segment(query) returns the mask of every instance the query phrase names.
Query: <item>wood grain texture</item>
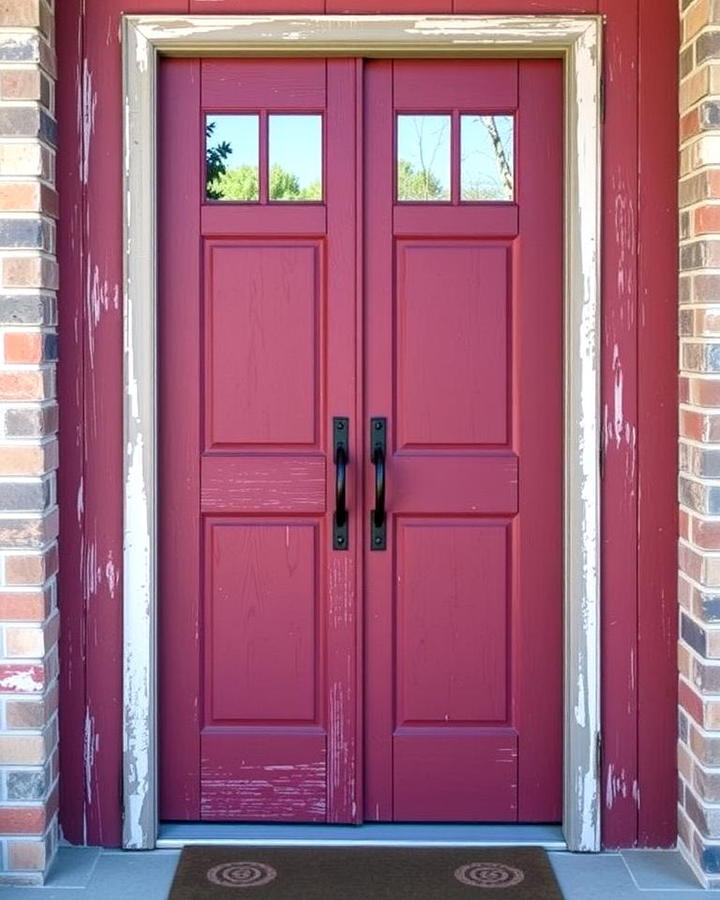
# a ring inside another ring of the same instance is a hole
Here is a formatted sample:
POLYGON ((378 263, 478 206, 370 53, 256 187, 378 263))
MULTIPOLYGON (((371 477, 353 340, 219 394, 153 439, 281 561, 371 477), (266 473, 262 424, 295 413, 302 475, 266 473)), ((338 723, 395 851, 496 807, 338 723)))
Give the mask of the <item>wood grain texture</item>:
MULTIPOLYGON (((321 242, 286 236, 284 214, 297 229, 304 215, 310 229, 317 228, 316 206, 275 208, 277 238, 241 230, 215 238, 202 235, 200 208, 205 206, 200 126, 203 110, 195 60, 164 63, 163 108, 166 149, 180 138, 189 108, 195 125, 186 152, 164 178, 161 315, 166 330, 161 345, 162 393, 167 400, 161 432, 161 456, 167 468, 162 504, 163 530, 161 644, 165 675, 161 684, 163 769, 167 769, 161 815, 175 818, 258 819, 353 822, 356 818, 356 632, 355 559, 361 522, 354 503, 359 439, 351 428, 350 470, 351 548, 339 552, 329 549, 332 508, 325 498, 334 488, 331 418, 353 412, 355 404, 355 180, 345 177, 355 153, 354 62, 322 62, 324 92, 327 66, 327 222, 332 226, 321 242)), ((292 72, 292 62, 277 61, 265 66, 264 88, 253 87, 263 112, 276 108, 292 72)), ((227 61, 228 78, 222 65, 205 66, 200 76, 210 97, 231 78, 241 81, 243 65, 253 81, 258 63, 227 61)))
POLYGON ((601 9, 609 18, 606 32, 607 54, 605 69, 609 97, 624 96, 607 104, 604 129, 603 260, 604 303, 602 388, 603 432, 603 593, 602 616, 603 640, 603 734, 602 765, 603 785, 603 840, 606 847, 632 846, 637 838, 638 788, 637 753, 637 545, 625 537, 637 529, 638 418, 637 395, 637 324, 638 180, 637 119, 627 111, 637 109, 637 4, 616 0, 602 0, 601 9))
POLYGON ((84 840, 83 822, 87 803, 83 737, 86 725, 86 599, 80 583, 84 560, 83 521, 85 448, 84 395, 84 270, 84 196, 82 179, 84 155, 82 117, 67 114, 66 110, 83 108, 82 83, 83 33, 81 25, 81 0, 69 0, 57 14, 57 45, 59 66, 64 74, 57 86, 59 141, 57 161, 57 185, 62 198, 62 226, 58 230, 58 251, 61 275, 59 295, 59 344, 63 362, 58 371, 58 387, 63 423, 59 436, 62 464, 58 473, 58 503, 63 511, 62 562, 59 572, 58 590, 62 601, 62 626, 60 634, 60 692, 62 711, 60 718, 60 820, 64 835, 74 844, 84 840))
POLYGON ((640 0, 639 87, 639 244, 638 389, 639 431, 638 626, 639 630, 638 667, 638 771, 642 795, 638 823, 638 843, 642 846, 673 847, 676 836, 676 658, 677 626, 676 503, 677 439, 676 315, 677 256, 669 250, 677 245, 677 217, 678 141, 676 117, 668 114, 667 98, 677 95, 676 53, 679 41, 677 7, 671 0, 656 3, 640 0))
POLYGON ((160 167, 158 219, 159 252, 158 307, 158 414, 159 418, 158 591, 158 689, 159 814, 166 819, 198 819, 200 815, 200 710, 198 704, 201 681, 199 619, 201 574, 199 504, 201 480, 198 452, 202 439, 200 412, 201 359, 197 336, 202 325, 198 302, 201 280, 201 255, 197 239, 200 203, 204 187, 197 156, 201 141, 200 117, 177 116, 177 101, 192 109, 199 108, 201 77, 199 62, 167 60, 160 65, 159 92, 158 151, 161 155, 173 154, 174 165, 160 167))
MULTIPOLYGON (((481 84, 486 64, 491 84, 500 70, 510 104, 518 102, 518 64, 496 68, 492 62, 413 64, 369 62, 366 75, 367 408, 370 415, 387 415, 390 439, 387 468, 390 526, 387 552, 367 554, 367 765, 366 818, 373 819, 516 820, 523 801, 525 820, 558 820, 561 807, 561 625, 562 215, 562 68, 555 62, 523 63, 527 107, 519 110, 520 236, 513 246, 485 238, 453 240, 434 226, 427 236, 413 219, 418 203, 405 213, 410 239, 393 236, 393 115, 398 103, 397 83, 415 82, 415 110, 434 109, 439 95, 455 113, 448 86, 461 69, 464 82, 481 84), (516 742, 523 749, 528 797, 524 802, 518 789, 516 742), (493 728, 504 723, 511 742, 499 757, 493 728), (523 631, 530 621, 543 638, 534 644, 523 631), (474 755, 487 765, 482 777, 470 762, 474 755)), ((367 466, 366 504, 372 505, 372 480, 367 466)), ((449 224, 457 205, 445 206, 443 221, 449 224)), ((461 88, 457 103, 467 101, 461 88)))

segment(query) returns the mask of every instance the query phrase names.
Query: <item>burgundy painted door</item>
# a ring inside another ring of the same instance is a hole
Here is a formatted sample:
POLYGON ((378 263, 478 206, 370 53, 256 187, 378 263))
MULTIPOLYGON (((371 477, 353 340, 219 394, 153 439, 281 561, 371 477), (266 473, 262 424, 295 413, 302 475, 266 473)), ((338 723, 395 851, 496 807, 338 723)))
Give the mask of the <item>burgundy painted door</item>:
POLYGON ((380 820, 551 821, 561 818, 561 429, 562 377, 561 318, 562 74, 559 62, 381 61, 369 65, 366 89, 366 414, 388 417, 387 505, 389 510, 387 551, 366 553, 367 818, 380 820), (398 158, 406 136, 425 128, 425 151, 441 158, 443 139, 447 146, 447 202, 400 202, 393 187, 393 128, 398 158), (504 179, 498 188, 480 162, 487 130, 498 141, 514 122, 514 147, 505 146, 504 179), (506 197, 505 202, 476 202, 485 195, 506 197))
POLYGON ((356 822, 366 820, 552 821, 560 818, 561 786, 561 195, 562 70, 557 61, 167 60, 161 66, 159 139, 160 155, 160 530, 160 766, 162 819, 356 822), (386 516, 371 527, 381 466, 371 462, 370 416, 384 420, 386 516), (343 466, 334 446, 340 437, 347 444, 347 531, 334 529, 343 466))

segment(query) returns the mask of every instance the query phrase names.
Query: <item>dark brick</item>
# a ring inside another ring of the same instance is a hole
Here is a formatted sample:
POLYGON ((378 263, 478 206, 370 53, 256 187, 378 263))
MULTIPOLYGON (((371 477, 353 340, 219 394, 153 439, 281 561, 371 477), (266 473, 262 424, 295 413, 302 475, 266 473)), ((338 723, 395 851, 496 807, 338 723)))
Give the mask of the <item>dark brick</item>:
POLYGON ((50 144, 54 147, 57 145, 57 124, 54 118, 49 115, 44 110, 40 110, 40 120, 39 135, 50 144))
POLYGON ((700 607, 699 611, 704 621, 711 622, 716 622, 720 621, 720 595, 714 594, 708 594, 702 593, 700 596, 700 607))
POLYGON ((33 219, 5 218, 0 220, 0 248, 47 249, 46 242, 47 234, 40 219, 33 219))
POLYGON ((708 845, 702 845, 701 865, 704 872, 710 874, 716 874, 720 873, 720 846, 708 845))
POLYGON ((0 325, 51 325, 56 323, 56 304, 54 298, 43 295, 0 295, 0 325))
POLYGON ((710 267, 714 268, 720 265, 720 241, 713 241, 701 240, 681 247, 680 258, 681 267, 685 270, 706 267, 710 267))
POLYGON ((57 406, 39 408, 11 409, 5 413, 5 432, 8 437, 41 437, 45 435, 54 433, 57 429, 57 406))
POLYGON ((717 101, 707 100, 700 104, 700 122, 703 128, 712 128, 720 126, 720 105, 717 101))
POLYGON ((720 31, 706 31, 701 33, 696 42, 696 56, 698 64, 709 58, 717 58, 720 54, 720 31))
POLYGON ((50 500, 50 489, 48 480, 41 482, 0 482, 0 508, 7 511, 42 511, 48 507, 50 500))
POLYGON ((44 799, 47 791, 47 783, 45 773, 32 771, 11 771, 7 777, 7 786, 8 800, 36 801, 44 799))
POLYGON ((681 633, 683 640, 699 653, 704 656, 706 655, 706 634, 699 625, 682 613, 681 616, 681 633))
POLYGON ((57 334, 52 332, 44 334, 43 347, 43 357, 45 361, 56 361, 58 358, 58 341, 57 334))

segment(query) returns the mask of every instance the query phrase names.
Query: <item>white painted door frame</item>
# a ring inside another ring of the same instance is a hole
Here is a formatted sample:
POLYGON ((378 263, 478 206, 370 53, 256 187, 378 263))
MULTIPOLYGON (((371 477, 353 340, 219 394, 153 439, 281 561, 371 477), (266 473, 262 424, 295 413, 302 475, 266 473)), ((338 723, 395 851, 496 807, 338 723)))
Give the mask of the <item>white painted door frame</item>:
POLYGON ((124 16, 123 17, 124 127, 124 315, 125 332, 124 457, 124 811, 123 846, 131 850, 155 847, 158 826, 157 787, 156 597, 157 593, 156 526, 157 485, 156 332, 157 273, 156 262, 156 93, 158 57, 170 56, 543 57, 561 57, 565 66, 565 300, 564 621, 565 639, 564 834, 569 848, 580 852, 600 850, 598 739, 600 727, 600 563, 599 516, 600 352, 601 16, 124 16))

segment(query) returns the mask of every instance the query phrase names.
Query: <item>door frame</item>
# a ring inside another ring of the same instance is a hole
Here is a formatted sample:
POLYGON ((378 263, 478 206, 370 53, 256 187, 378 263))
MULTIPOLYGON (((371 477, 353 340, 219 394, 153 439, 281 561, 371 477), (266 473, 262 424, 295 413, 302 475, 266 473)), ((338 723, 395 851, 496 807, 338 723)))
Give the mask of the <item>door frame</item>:
POLYGON ((157 625, 157 439, 156 92, 159 56, 380 57, 559 57, 565 62, 564 237, 564 778, 563 831, 569 850, 600 850, 600 345, 602 16, 569 16, 344 16, 126 15, 122 24, 124 153, 123 158, 124 345, 123 536, 123 846, 127 849, 152 849, 156 844, 158 826, 156 645, 157 625))

